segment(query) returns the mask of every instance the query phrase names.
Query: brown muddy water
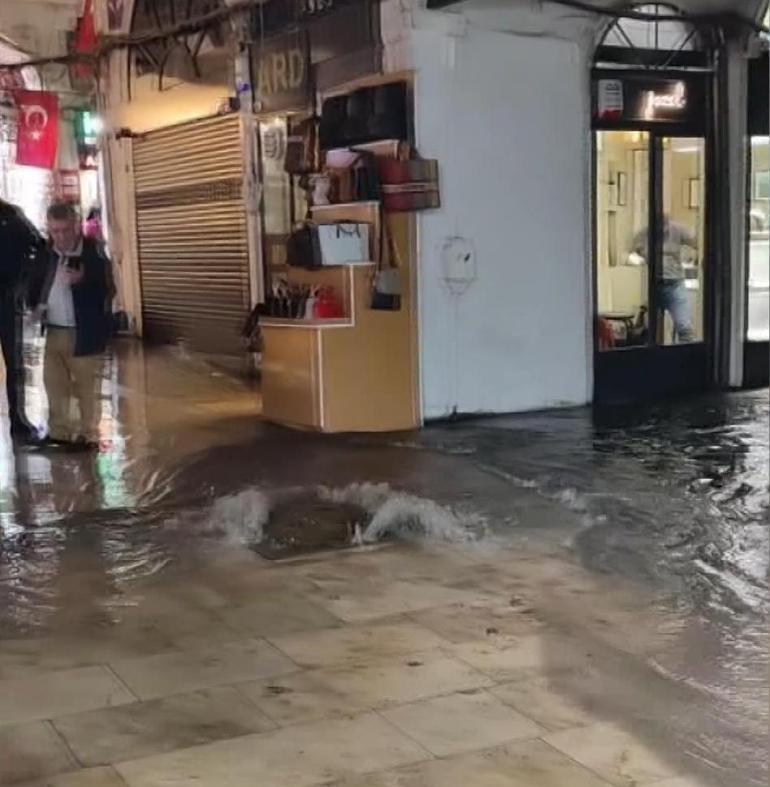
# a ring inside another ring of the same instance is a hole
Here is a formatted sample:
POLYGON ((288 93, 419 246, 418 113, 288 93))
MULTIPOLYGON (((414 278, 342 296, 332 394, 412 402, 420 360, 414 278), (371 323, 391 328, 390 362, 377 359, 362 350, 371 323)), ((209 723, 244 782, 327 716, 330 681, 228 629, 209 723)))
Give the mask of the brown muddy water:
MULTIPOLYGON (((631 663, 620 665, 612 691, 623 712, 675 741, 688 756, 700 761, 715 784, 734 786, 767 784, 768 686, 768 391, 704 397, 655 407, 595 412, 585 409, 434 425, 414 435, 327 437, 292 433, 259 423, 257 393, 197 361, 169 352, 148 353, 129 344, 107 366, 103 387, 102 451, 93 457, 14 450, 7 440, 0 448, 0 640, 47 634, 74 596, 66 589, 88 575, 87 593, 109 596, 133 582, 199 562, 223 543, 249 549, 259 541, 272 511, 315 498, 368 511, 367 525, 355 537, 367 542, 387 537, 423 543, 452 542, 458 550, 518 544, 522 551, 557 550, 606 582, 635 587, 652 600, 647 613, 656 628, 643 664, 661 680, 662 695, 686 690, 689 700, 653 710, 638 702, 640 678, 631 663)), ((580 607, 553 611, 567 627, 582 615, 580 607)), ((574 688, 598 696, 609 689, 600 682, 574 688)), ((42 400, 33 396, 30 409, 42 419, 42 400)))

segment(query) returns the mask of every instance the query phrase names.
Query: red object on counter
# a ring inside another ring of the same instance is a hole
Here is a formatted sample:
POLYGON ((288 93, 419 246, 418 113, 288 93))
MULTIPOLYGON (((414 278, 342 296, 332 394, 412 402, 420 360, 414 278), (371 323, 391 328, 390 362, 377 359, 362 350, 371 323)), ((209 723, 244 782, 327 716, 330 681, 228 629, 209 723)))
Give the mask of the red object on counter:
POLYGON ((611 324, 607 319, 601 317, 597 317, 598 327, 597 331, 599 347, 600 350, 604 350, 609 349, 615 346, 615 339, 611 324))
POLYGON ((316 319, 338 319, 344 317, 342 307, 332 287, 323 287, 319 292, 315 302, 314 315, 316 319))

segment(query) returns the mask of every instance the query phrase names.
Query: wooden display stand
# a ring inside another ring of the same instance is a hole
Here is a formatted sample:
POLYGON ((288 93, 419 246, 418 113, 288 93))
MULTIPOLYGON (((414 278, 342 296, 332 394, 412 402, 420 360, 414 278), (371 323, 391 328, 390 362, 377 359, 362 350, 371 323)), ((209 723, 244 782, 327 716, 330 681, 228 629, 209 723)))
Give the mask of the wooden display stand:
MULTIPOLYGON (((370 309, 372 282, 377 263, 330 267, 315 271, 292 269, 287 276, 293 281, 310 284, 331 284, 344 304, 344 318, 331 320, 299 320, 263 318, 261 323, 264 340, 262 371, 263 414, 266 419, 294 427, 329 432, 372 432, 405 430, 419 427, 418 388, 413 258, 414 220, 408 213, 389 216, 388 226, 401 261, 402 298, 400 311, 379 311, 370 309)), ((379 203, 363 202, 313 207, 313 218, 317 223, 358 222, 372 224, 372 261, 379 247, 379 203)))

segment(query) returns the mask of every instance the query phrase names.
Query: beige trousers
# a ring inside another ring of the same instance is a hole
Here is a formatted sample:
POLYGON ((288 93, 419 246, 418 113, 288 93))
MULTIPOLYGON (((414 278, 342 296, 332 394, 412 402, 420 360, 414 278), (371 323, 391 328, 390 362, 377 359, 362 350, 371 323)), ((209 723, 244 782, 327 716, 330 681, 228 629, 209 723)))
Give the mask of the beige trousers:
POLYGON ((56 440, 71 440, 81 437, 91 441, 98 441, 98 419, 99 387, 102 365, 102 354, 77 357, 74 356, 75 329, 48 328, 44 364, 44 381, 49 404, 49 437, 56 440), (79 412, 77 421, 72 415, 73 399, 77 402, 79 412))

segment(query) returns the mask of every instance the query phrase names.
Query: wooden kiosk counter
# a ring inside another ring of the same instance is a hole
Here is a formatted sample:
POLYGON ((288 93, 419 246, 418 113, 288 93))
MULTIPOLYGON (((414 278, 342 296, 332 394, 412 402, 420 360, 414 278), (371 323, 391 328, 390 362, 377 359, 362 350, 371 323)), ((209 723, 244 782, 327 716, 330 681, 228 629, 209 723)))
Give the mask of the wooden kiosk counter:
MULTIPOLYGON (((329 267, 314 271, 292 268, 287 275, 293 282, 314 285, 332 285, 344 304, 344 317, 340 319, 318 320, 264 318, 260 321, 263 337, 262 382, 263 416, 268 420, 299 428, 329 432, 392 431, 412 429, 419 425, 413 254, 413 217, 408 214, 391 214, 388 221, 391 237, 399 252, 402 290, 400 311, 383 311, 371 309, 372 282, 376 269, 376 262, 329 267)), ((313 207, 313 219, 320 224, 348 221, 372 224, 372 248, 378 248, 376 239, 380 231, 378 203, 366 202, 313 207)))

